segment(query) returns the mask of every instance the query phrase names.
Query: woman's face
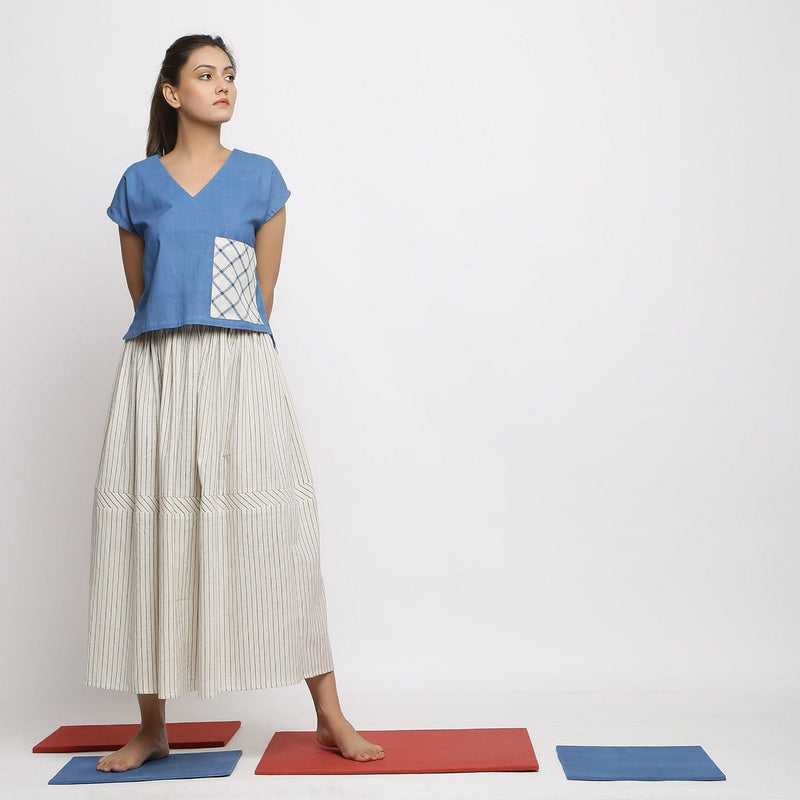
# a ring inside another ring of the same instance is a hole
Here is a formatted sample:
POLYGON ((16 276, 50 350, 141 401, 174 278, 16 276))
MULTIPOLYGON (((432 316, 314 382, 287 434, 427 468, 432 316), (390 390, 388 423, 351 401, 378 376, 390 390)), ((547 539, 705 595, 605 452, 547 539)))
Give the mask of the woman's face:
POLYGON ((166 83, 163 88, 164 97, 170 105, 179 110, 179 115, 184 115, 198 122, 220 123, 228 121, 232 116, 237 94, 234 70, 229 58, 222 49, 214 46, 204 46, 193 51, 180 73, 180 84, 176 87, 166 83))

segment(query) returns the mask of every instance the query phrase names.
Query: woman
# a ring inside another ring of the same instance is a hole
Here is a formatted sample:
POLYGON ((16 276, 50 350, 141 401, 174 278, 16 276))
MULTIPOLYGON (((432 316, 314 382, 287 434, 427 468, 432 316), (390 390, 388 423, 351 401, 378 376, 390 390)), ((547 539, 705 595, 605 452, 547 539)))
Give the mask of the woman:
POLYGON ((180 38, 167 50, 153 96, 146 157, 124 172, 107 213, 119 226, 122 261, 136 313, 124 341, 107 415, 104 442, 94 491, 87 684, 137 693, 141 715, 141 729, 123 748, 98 760, 97 769, 123 771, 169 754, 165 723, 165 700, 193 690, 206 699, 220 692, 296 684, 305 678, 318 715, 317 740, 346 758, 365 761, 384 757, 383 748, 362 738, 341 713, 327 628, 325 593, 320 570, 317 507, 305 446, 269 323, 283 245, 288 188, 271 158, 220 145, 220 126, 233 115, 236 95, 234 59, 220 37, 193 35, 180 38))

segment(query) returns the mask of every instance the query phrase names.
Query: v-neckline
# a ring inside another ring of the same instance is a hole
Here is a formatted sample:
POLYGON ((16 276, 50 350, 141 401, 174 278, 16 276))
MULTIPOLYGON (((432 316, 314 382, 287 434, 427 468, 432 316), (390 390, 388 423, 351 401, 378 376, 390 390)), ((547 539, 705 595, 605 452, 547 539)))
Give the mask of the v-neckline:
POLYGON ((232 157, 237 148, 233 148, 228 155, 225 160, 207 182, 193 195, 188 192, 175 178, 161 161, 161 156, 156 154, 156 160, 172 183, 191 200, 199 196, 221 173, 232 157))

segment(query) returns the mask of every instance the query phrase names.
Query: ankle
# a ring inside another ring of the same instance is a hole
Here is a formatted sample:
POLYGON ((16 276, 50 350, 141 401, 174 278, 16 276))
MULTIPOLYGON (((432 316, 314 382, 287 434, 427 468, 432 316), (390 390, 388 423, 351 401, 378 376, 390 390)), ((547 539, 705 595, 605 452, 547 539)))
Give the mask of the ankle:
POLYGON ((165 734, 166 730, 166 723, 162 720, 149 720, 145 721, 142 721, 140 725, 140 732, 146 735, 157 737, 165 734))
POLYGON ((341 709, 337 704, 337 706, 325 708, 320 706, 316 708, 318 721, 324 724, 328 724, 337 722, 345 718, 341 709))

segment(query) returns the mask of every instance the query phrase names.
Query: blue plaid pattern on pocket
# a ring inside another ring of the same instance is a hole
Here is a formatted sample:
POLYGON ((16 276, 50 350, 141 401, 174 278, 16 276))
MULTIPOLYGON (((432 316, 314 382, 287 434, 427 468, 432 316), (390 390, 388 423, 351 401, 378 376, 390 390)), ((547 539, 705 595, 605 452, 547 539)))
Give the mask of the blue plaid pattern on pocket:
POLYGON ((256 293, 259 289, 257 278, 255 249, 247 243, 225 237, 215 237, 210 310, 210 317, 241 320, 256 323, 262 323, 256 300, 256 293))

